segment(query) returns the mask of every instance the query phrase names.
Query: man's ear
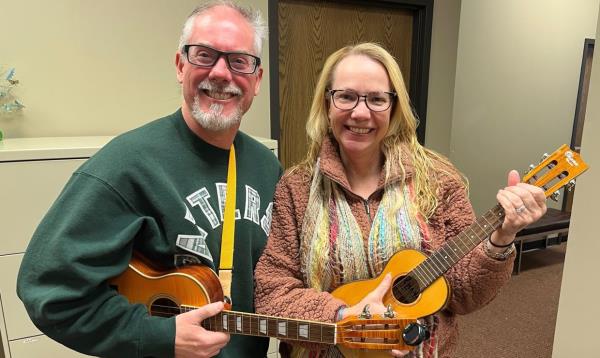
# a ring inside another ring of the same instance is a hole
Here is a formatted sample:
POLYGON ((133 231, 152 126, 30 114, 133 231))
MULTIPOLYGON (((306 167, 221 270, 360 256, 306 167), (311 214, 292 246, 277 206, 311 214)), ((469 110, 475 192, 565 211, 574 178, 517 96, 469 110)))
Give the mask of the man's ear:
POLYGON ((175 62, 177 74, 177 79, 179 83, 183 83, 183 67, 185 63, 185 59, 179 50, 176 54, 175 58, 175 62))
POLYGON ((260 88, 260 84, 262 79, 263 72, 263 68, 261 67, 259 67, 256 74, 257 78, 257 80, 255 84, 255 87, 254 96, 257 96, 259 92, 260 88))

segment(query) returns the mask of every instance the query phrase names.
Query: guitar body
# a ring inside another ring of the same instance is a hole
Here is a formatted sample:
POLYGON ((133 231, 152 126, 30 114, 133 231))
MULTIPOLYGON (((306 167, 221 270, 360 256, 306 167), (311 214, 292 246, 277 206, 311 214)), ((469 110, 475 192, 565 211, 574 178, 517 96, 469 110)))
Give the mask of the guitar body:
MULTIPOLYGON (((367 357, 378 357, 387 347, 383 342, 400 349, 413 349, 404 344, 401 337, 402 329, 415 320, 382 318, 364 319, 348 318, 336 324, 311 321, 305 321, 240 312, 229 311, 230 307, 226 306, 226 310, 203 321, 201 325, 211 330, 239 334, 330 344, 338 343, 338 347, 344 350, 344 357, 352 358, 367 357), (281 330, 282 323, 286 323, 286 329, 281 330), (345 344, 352 348, 341 347, 345 344), (356 349, 365 347, 369 350, 356 349)), ((141 255, 135 254, 126 271, 109 281, 109 285, 119 293, 127 298, 130 303, 144 305, 152 316, 170 317, 224 299, 222 288, 218 277, 210 268, 200 265, 192 265, 166 271, 159 271, 151 267, 141 255)), ((389 357, 386 353, 380 357, 389 357)))
MULTIPOLYGON (((405 276, 419 264, 428 258, 427 256, 416 250, 407 249, 398 252, 392 256, 382 273, 377 277, 372 279, 355 281, 341 286, 336 289, 332 292, 333 296, 342 300, 349 306, 357 304, 369 293, 375 289, 381 282, 387 273, 391 274, 393 283, 392 286, 405 276)), ((450 288, 445 278, 442 276, 435 281, 418 296, 416 300, 409 302, 401 302, 406 300, 401 299, 393 289, 388 291, 383 298, 383 302, 384 306, 391 305, 397 316, 403 318, 421 318, 435 313, 442 309, 446 304, 450 296, 450 288)))
MULTIPOLYGON (((357 304, 368 294, 377 287, 389 272, 392 277, 392 286, 405 276, 418 265, 427 259, 426 255, 416 250, 407 249, 400 251, 393 255, 380 275, 374 279, 356 281, 340 286, 332 292, 333 296, 342 300, 349 306, 357 304)), ((445 278, 441 276, 427 288, 413 302, 406 302, 391 290, 386 293, 383 299, 384 306, 391 305, 397 317, 415 319, 425 317, 441 310, 446 304, 450 296, 450 288, 445 278)), ((345 358, 389 358, 390 356, 387 351, 379 351, 356 349, 349 349, 343 346, 337 346, 345 358)))
POLYGON ((198 265, 191 265, 167 271, 157 271, 147 264, 143 258, 134 255, 127 270, 119 276, 112 279, 110 283, 120 294, 127 297, 131 304, 144 304, 151 315, 162 316, 174 316, 174 311, 165 310, 166 306, 174 310, 181 306, 199 307, 214 302, 223 301, 223 292, 218 277, 209 267, 198 265))

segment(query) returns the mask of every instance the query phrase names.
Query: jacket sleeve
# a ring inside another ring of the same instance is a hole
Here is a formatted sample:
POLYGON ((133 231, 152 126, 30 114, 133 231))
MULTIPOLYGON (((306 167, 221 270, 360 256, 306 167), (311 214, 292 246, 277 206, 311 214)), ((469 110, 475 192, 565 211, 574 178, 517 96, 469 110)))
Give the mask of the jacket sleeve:
POLYGON ((147 225, 150 219, 137 214, 118 192, 99 179, 83 173, 75 173, 36 230, 22 261, 17 282, 17 292, 34 324, 49 337, 71 348, 86 354, 107 357, 170 357, 174 355, 175 320, 149 316, 144 305, 130 305, 125 298, 109 287, 107 280, 121 273, 127 266, 131 256, 134 239, 142 226, 147 225))
POLYGON ((272 226, 266 247, 256 267, 255 272, 256 289, 255 302, 257 313, 283 317, 326 322, 334 322, 337 310, 345 303, 326 292, 318 292, 314 289, 305 287, 301 270, 299 243, 300 226, 303 224, 298 216, 295 199, 303 196, 294 196, 292 190, 292 184, 288 182, 289 177, 285 175, 278 185, 275 194, 272 226))
MULTIPOLYGON (((451 287, 451 299, 446 309, 458 314, 466 314, 474 311, 484 306, 494 299, 501 287, 507 283, 511 275, 514 259, 514 254, 502 261, 488 257, 483 250, 484 245, 480 244, 458 262, 445 275, 451 287)), ((443 216, 445 240, 452 240, 460 233, 466 229, 473 223, 475 218, 472 206, 468 198, 466 191, 458 181, 445 182, 445 194, 440 207, 443 216)))

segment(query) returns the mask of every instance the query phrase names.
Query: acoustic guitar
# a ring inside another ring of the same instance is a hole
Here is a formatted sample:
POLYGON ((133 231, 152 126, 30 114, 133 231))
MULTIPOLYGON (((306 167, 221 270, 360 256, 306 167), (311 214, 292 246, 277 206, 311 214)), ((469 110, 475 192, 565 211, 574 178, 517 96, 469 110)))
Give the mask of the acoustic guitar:
MULTIPOLYGON (((450 287, 443 274, 477 246, 502 224, 505 215, 502 207, 498 204, 477 220, 468 228, 434 252, 429 257, 419 251, 410 249, 402 250, 393 255, 380 275, 373 279, 357 281, 343 285, 333 291, 332 295, 343 300, 350 306, 357 304, 370 292, 378 286, 387 273, 391 273, 393 280, 392 287, 385 295, 383 301, 384 305, 390 305, 399 317, 408 318, 417 318, 429 316, 444 308, 450 296, 450 287)), ((556 200, 558 196, 558 190, 567 184, 571 190, 575 183, 573 179, 585 171, 588 167, 576 152, 563 145, 550 155, 545 155, 538 166, 530 165, 530 170, 523 178, 523 182, 543 188, 546 198, 551 197, 556 200)), ((386 356, 373 354, 369 357, 382 357, 386 356)))
MULTIPOLYGON (((403 319, 381 315, 368 317, 349 317, 336 323, 327 323, 284 318, 229 310, 230 305, 226 303, 226 309, 218 314, 202 321, 201 325, 208 330, 235 334, 275 338, 293 341, 299 341, 341 346, 345 347, 345 357, 361 357, 374 350, 382 350, 399 349, 410 350, 415 348, 404 343, 403 335, 418 343, 416 335, 411 332, 419 329, 414 319, 403 319)), ((195 309, 212 302, 224 301, 223 291, 218 276, 210 268, 200 265, 190 265, 175 269, 164 271, 154 269, 142 255, 135 252, 125 272, 109 281, 110 286, 127 298, 130 303, 145 305, 150 315, 154 316, 169 317, 195 309)))

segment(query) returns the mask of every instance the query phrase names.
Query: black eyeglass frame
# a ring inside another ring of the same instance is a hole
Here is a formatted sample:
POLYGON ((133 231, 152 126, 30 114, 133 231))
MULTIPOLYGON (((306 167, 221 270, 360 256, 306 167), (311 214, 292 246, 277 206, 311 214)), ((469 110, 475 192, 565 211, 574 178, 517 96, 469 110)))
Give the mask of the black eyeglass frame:
POLYGON ((223 55, 225 57, 225 61, 229 69, 233 72, 240 74, 255 74, 261 63, 261 58, 248 53, 242 52, 233 52, 221 51, 213 48, 209 46, 198 44, 187 44, 183 46, 182 54, 185 54, 187 61, 192 64, 199 67, 209 68, 214 66, 223 55), (217 55, 214 62, 209 65, 204 65, 195 63, 190 60, 189 55, 189 49, 192 47, 200 47, 208 49, 215 52, 217 55), (252 57, 255 61, 254 62, 254 68, 252 72, 242 72, 233 68, 230 63, 229 55, 244 55, 252 57))
POLYGON ((364 95, 360 95, 356 92, 352 90, 338 89, 332 90, 334 89, 326 89, 325 93, 327 98, 330 98, 334 106, 340 110, 349 111, 355 109, 358 105, 361 99, 364 98, 365 103, 367 107, 370 111, 377 112, 382 112, 387 110, 392 107, 397 97, 398 96, 396 92, 384 91, 378 93, 384 93, 390 95, 390 100, 389 105, 386 109, 375 110, 370 107, 367 98, 370 94, 364 95), (337 92, 352 92, 356 94, 357 98, 356 102, 352 108, 339 108, 336 104, 334 98, 334 94, 337 92))

